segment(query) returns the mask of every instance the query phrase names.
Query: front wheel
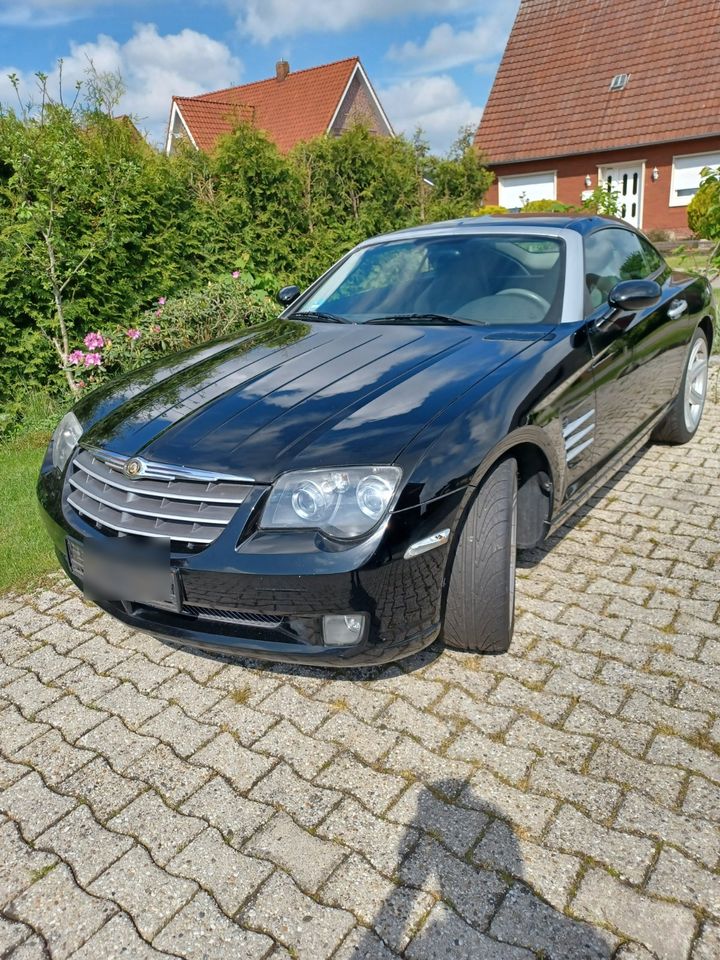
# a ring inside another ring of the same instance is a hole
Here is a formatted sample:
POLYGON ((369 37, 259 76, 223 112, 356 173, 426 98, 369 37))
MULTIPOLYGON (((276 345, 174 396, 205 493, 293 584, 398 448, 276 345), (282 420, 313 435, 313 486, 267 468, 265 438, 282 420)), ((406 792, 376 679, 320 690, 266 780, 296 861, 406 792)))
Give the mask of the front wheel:
POLYGON ((468 513, 459 536, 448 583, 444 624, 444 640, 451 648, 472 652, 498 653, 507 651, 512 636, 514 620, 517 516, 517 462, 513 459, 505 459, 487 475, 468 513))
POLYGON ((692 439, 698 429, 704 408, 707 391, 709 368, 709 354, 707 337, 702 329, 698 327, 692 339, 680 390, 665 418, 654 431, 652 440, 673 444, 683 444, 692 439))

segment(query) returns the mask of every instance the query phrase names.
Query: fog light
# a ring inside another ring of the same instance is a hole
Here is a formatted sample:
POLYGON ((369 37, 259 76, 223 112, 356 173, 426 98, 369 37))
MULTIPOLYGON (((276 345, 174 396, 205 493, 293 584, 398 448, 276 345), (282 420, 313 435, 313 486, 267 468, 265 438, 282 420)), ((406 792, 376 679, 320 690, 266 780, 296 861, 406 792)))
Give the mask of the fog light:
POLYGON ((351 615, 328 615, 323 617, 323 629, 324 645, 329 646, 347 646, 357 644, 362 638, 366 620, 366 614, 353 614, 351 615))

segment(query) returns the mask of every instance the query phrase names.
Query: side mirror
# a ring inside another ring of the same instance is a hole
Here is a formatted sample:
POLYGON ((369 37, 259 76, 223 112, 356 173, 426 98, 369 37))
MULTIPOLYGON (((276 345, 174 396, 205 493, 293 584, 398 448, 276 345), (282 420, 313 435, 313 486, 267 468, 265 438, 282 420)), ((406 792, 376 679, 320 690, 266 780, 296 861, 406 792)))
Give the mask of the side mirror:
POLYGON ((287 307, 297 299, 301 292, 300 288, 295 285, 291 285, 281 288, 277 295, 277 301, 282 305, 287 307))
POLYGON ((659 284, 653 280, 638 279, 618 282, 611 290, 608 297, 608 304, 611 308, 625 312, 634 312, 654 306, 662 296, 662 290, 659 284))

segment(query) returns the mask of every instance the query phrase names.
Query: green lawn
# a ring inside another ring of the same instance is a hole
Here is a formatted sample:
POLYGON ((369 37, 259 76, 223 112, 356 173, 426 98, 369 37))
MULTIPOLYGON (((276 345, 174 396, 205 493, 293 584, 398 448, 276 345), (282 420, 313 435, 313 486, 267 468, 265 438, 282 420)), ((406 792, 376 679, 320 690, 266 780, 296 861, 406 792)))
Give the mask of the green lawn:
POLYGON ((57 560, 41 521, 35 493, 36 480, 48 441, 47 435, 31 435, 0 444, 0 518, 0 592, 26 586, 57 567, 57 560))

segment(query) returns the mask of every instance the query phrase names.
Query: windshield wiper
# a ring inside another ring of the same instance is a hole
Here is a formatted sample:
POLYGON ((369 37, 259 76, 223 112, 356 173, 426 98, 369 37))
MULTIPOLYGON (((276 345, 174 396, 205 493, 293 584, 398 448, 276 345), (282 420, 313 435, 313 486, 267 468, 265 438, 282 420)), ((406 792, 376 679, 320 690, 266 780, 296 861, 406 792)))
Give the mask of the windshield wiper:
POLYGON ((290 318, 295 318, 311 320, 322 322, 347 323, 353 323, 353 321, 343 317, 329 313, 318 311, 300 311, 292 314, 290 318))
POLYGON ((435 313, 407 313, 375 317, 364 322, 368 324, 395 323, 420 323, 420 322, 441 324, 446 325, 486 325, 481 321, 467 320, 443 314, 435 313))

